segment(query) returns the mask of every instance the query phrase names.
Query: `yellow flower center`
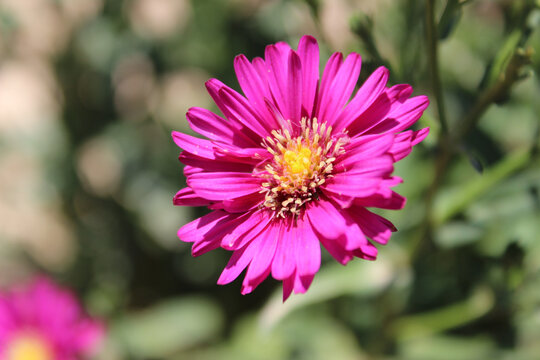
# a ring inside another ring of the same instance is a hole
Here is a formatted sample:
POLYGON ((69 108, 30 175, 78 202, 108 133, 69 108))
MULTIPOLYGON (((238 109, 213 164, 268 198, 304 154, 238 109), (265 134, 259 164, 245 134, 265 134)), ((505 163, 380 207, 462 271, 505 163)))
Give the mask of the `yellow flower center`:
POLYGON ((288 129, 272 131, 273 137, 269 137, 264 140, 262 145, 273 155, 273 160, 265 164, 264 170, 258 170, 259 175, 266 180, 262 185, 261 192, 265 193, 265 199, 264 206, 277 212, 278 216, 284 217, 288 215, 299 215, 303 205, 317 196, 318 187, 325 183, 325 179, 332 176, 333 163, 338 155, 343 153, 343 145, 348 141, 346 135, 332 136, 332 127, 326 127, 325 123, 319 124, 317 119, 310 120, 302 119, 301 126, 297 135, 293 137, 288 129))
POLYGON ((301 144, 296 146, 293 150, 286 150, 283 156, 283 164, 288 173, 292 175, 301 174, 305 175, 309 175, 310 170, 312 162, 312 151, 307 147, 301 144))
POLYGON ((23 335, 16 337, 13 341, 8 344, 6 360, 55 360, 52 351, 46 342, 39 336, 31 334, 23 334, 23 335))

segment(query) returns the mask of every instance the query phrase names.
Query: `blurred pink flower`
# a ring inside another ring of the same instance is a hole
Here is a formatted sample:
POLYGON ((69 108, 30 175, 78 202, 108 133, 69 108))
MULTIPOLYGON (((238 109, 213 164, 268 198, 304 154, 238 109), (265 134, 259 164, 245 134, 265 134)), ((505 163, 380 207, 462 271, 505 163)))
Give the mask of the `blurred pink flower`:
POLYGON ((333 53, 319 79, 319 46, 313 37, 304 35, 295 51, 283 42, 267 46, 264 59, 256 58, 251 62, 243 55, 237 56, 234 62, 235 71, 245 97, 214 78, 205 85, 224 117, 201 108, 191 108, 186 115, 193 130, 209 139, 201 139, 177 132, 171 133, 175 142, 183 151, 178 159, 186 165, 184 170, 188 186, 177 193, 173 200, 175 205, 205 206, 214 211, 178 229, 178 236, 183 241, 193 243, 192 254, 197 256, 219 247, 234 251, 217 284, 228 284, 247 268, 241 292, 249 293, 269 275, 278 280, 283 280, 283 299, 292 293, 305 293, 321 264, 320 242, 339 263, 345 264, 355 257, 374 260, 378 250, 372 243, 386 244, 395 228, 390 221, 369 211, 367 207, 402 209, 406 199, 390 189, 402 180, 392 175, 394 163, 408 155, 412 147, 427 137, 428 129, 404 131, 419 119, 429 103, 427 96, 411 97, 412 87, 404 83, 387 88, 388 70, 383 67, 377 68, 350 99, 358 80, 361 66, 361 56, 353 52, 344 60, 342 53, 333 53))
POLYGON ((75 360, 94 351, 104 332, 104 328, 101 323, 84 315, 76 299, 70 292, 61 288, 44 278, 37 278, 33 282, 22 287, 0 294, 0 360, 75 360))

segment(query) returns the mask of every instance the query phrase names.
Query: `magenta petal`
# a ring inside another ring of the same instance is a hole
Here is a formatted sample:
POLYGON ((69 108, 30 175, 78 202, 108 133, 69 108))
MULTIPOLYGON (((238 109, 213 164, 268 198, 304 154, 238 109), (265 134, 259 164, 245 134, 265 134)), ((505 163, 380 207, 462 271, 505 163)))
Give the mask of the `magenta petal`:
POLYGON ((390 112, 384 120, 374 128, 369 130, 370 133, 392 132, 396 133, 407 129, 421 117, 424 111, 429 105, 429 99, 424 95, 411 98, 407 100, 400 106, 390 112))
POLYGON ((313 110, 319 77, 319 50, 317 42, 312 36, 303 36, 300 41, 298 47, 298 54, 300 57, 302 68, 302 103, 303 107, 302 116, 311 117, 313 110))
POLYGON ((273 45, 283 54, 288 54, 289 50, 291 50, 291 48, 288 43, 284 42, 285 41, 280 41, 273 45))
POLYGON ((428 128, 424 128, 417 131, 414 131, 411 138, 411 143, 413 146, 416 145, 425 139, 429 133, 430 129, 428 128))
POLYGON ((225 116, 230 122, 232 127, 237 131, 242 133, 249 138, 253 139, 257 143, 262 135, 253 129, 253 124, 246 122, 243 118, 239 118, 235 112, 231 112, 231 106, 235 106, 238 102, 234 99, 231 100, 231 96, 230 93, 236 93, 238 97, 242 98, 243 97, 217 79, 210 79, 205 84, 208 91, 216 104, 225 116), (223 94, 228 90, 229 92, 226 99, 223 99, 223 94))
POLYGON ((321 93, 320 102, 319 120, 326 121, 329 125, 333 125, 336 116, 345 105, 351 96, 359 76, 361 67, 361 56, 355 53, 351 53, 345 60, 336 74, 328 91, 323 91, 327 89, 322 89, 321 93))
POLYGON ((389 148, 389 152, 393 157, 395 162, 399 161, 408 155, 411 151, 413 146, 425 139, 429 133, 429 128, 425 128, 417 131, 407 131, 397 134, 394 143, 390 149, 389 148))
POLYGON ((389 75, 389 71, 384 67, 380 67, 374 71, 363 84, 349 103, 338 116, 334 123, 335 130, 340 131, 349 126, 349 124, 367 109, 379 96, 385 90, 389 75))
POLYGON ((196 195, 191 188, 187 187, 177 192, 173 199, 173 204, 177 206, 206 206, 211 203, 207 200, 202 198, 196 195))
POLYGON ((84 352, 90 352, 103 337, 105 333, 105 326, 101 322, 85 319, 79 323, 71 341, 71 343, 75 349, 84 352))
POLYGON ((272 218, 268 215, 268 211, 257 211, 244 214, 241 218, 242 221, 231 233, 224 236, 221 242, 221 246, 225 249, 230 250, 235 250, 239 249, 256 237, 264 230, 272 218))
POLYGON ((271 271, 270 267, 268 267, 263 274, 255 278, 248 278, 246 277, 242 283, 241 292, 242 296, 250 293, 263 281, 267 278, 271 271))
POLYGON ((258 104, 257 103, 259 100, 270 97, 270 93, 267 87, 267 85, 259 75, 254 67, 244 55, 238 55, 234 60, 234 66, 238 81, 243 91, 252 104, 256 104, 259 106, 263 106, 262 102, 258 104))
POLYGON ((343 53, 337 52, 331 55, 324 69, 320 87, 321 89, 321 95, 326 92, 330 90, 331 85, 343 62, 343 53))
POLYGON ((219 221, 228 216, 228 214, 222 211, 214 211, 210 213, 194 220, 187 224, 183 226, 179 229, 177 234, 180 240, 187 242, 195 242, 201 240, 207 232, 211 230, 219 221))
POLYGON ((386 244, 391 236, 392 232, 396 231, 395 227, 391 222, 384 218, 367 210, 367 209, 359 207, 349 209, 348 213, 360 226, 365 234, 373 240, 381 244, 386 244))
POLYGON ((321 243, 334 259, 343 265, 347 264, 354 257, 351 252, 345 250, 343 246, 335 239, 329 239, 322 236, 318 238, 320 239, 321 243))
POLYGON ((394 143, 394 134, 383 134, 373 141, 368 142, 346 151, 346 152, 337 159, 334 166, 336 172, 343 172, 363 167, 367 164, 370 168, 374 167, 371 163, 381 166, 386 162, 386 169, 392 171, 394 162, 392 156, 388 155, 387 152, 394 143))
POLYGON ((371 261, 376 260, 377 254, 378 254, 378 250, 373 244, 369 243, 367 245, 360 249, 353 251, 353 255, 360 258, 371 261))
POLYGON ((255 110, 264 118, 268 128, 278 128, 278 126, 265 104, 265 98, 271 98, 271 94, 266 79, 266 74, 260 74, 254 65, 250 63, 248 59, 243 55, 238 55, 234 61, 234 66, 240 86, 255 110))
MULTIPOLYGON (((244 160, 246 158, 238 159, 239 158, 232 159, 228 157, 219 156, 215 159, 208 159, 196 156, 186 152, 182 152, 179 157, 179 160, 186 165, 184 169, 184 173, 188 178, 190 174, 202 172, 251 172, 253 169, 253 165, 257 163, 257 158, 250 162, 244 160)), ((220 155, 217 152, 216 155, 220 155)))
POLYGON ((342 235, 346 230, 347 226, 343 217, 331 202, 322 199, 315 202, 306 210, 306 214, 313 229, 314 229, 325 238, 336 239, 342 235))
POLYGON ((265 149, 259 147, 253 148, 239 148, 234 146, 230 146, 222 144, 218 147, 216 147, 216 154, 220 157, 231 157, 235 159, 228 159, 229 161, 233 161, 246 163, 255 165, 263 160, 267 160, 272 159, 273 156, 265 149))
POLYGON ((384 134, 379 134, 365 135, 361 136, 351 139, 349 143, 344 146, 345 153, 338 158, 338 160, 351 155, 356 154, 366 154, 365 158, 366 157, 378 156, 383 154, 387 152, 393 144, 396 135, 389 133, 384 134))
POLYGON ((319 120, 326 121, 326 119, 322 119, 320 115, 324 110, 325 104, 322 100, 326 97, 331 97, 331 87, 335 77, 339 70, 343 62, 343 57, 342 53, 337 52, 332 54, 327 63, 323 72, 322 78, 320 83, 319 92, 315 106, 314 117, 318 118, 319 120))
POLYGON ((372 104, 356 117, 347 125, 347 129, 351 137, 354 137, 358 135, 365 134, 369 130, 376 126, 384 119, 386 118, 391 108, 392 103, 391 100, 386 93, 382 93, 372 104))
POLYGON ((222 208, 228 212, 233 213, 237 213, 249 211, 253 209, 259 205, 264 201, 264 195, 258 192, 233 199, 228 200, 224 200, 222 203, 223 207, 222 208))
POLYGON ((299 123, 301 116, 302 94, 302 67, 300 58, 295 51, 291 50, 289 54, 288 65, 288 76, 286 88, 287 109, 286 117, 295 123, 299 123))
POLYGON ((306 292, 310 286, 313 280, 314 276, 314 274, 305 275, 301 276, 298 274, 296 274, 294 282, 294 293, 297 294, 302 294, 306 292))
POLYGON ((269 135, 270 131, 265 127, 266 123, 253 109, 250 104, 245 98, 235 91, 225 86, 223 86, 218 93, 220 97, 222 110, 229 119, 234 118, 238 122, 250 129, 262 138, 263 138, 269 135))
POLYGON ((236 214, 229 214, 220 210, 216 210, 207 215, 195 220, 179 229, 178 236, 182 241, 189 242, 193 242, 192 251, 192 256, 198 256, 208 251, 218 248, 224 236, 233 232, 236 226, 241 222, 240 215, 236 214))
POLYGON ((251 284, 253 285, 258 279, 264 275, 266 277, 271 266, 279 239, 277 235, 279 235, 279 231, 276 230, 274 226, 271 226, 254 241, 258 241, 258 249, 251 262, 246 273, 244 282, 246 285, 251 284))
POLYGON ((376 192, 381 180, 380 178, 369 178, 361 176, 349 176, 349 171, 344 173, 337 174, 334 177, 329 179, 323 186, 323 191, 342 196, 355 197, 363 197, 368 196, 376 192))
MULTIPOLYGON (((389 155, 378 156, 380 157, 365 158, 362 156, 359 158, 352 156, 341 162, 338 167, 342 167, 348 170, 336 174, 334 177, 340 177, 340 181, 342 180, 351 182, 360 181, 359 177, 370 178, 381 178, 389 176, 393 171, 393 166, 394 162, 392 157, 389 155)), ((332 177, 329 181, 329 183, 335 182, 332 177)))
POLYGON ((292 275, 287 278, 283 280, 283 292, 282 301, 284 302, 289 298, 292 293, 294 287, 295 279, 295 274, 293 273, 292 275))
POLYGON ((297 275, 302 276, 313 275, 319 270, 320 266, 321 258, 320 243, 311 225, 307 219, 298 219, 297 224, 297 237, 294 242, 296 259, 297 275))
POLYGON ((246 136, 241 132, 234 129, 228 121, 208 110, 196 107, 192 107, 188 111, 186 115, 192 129, 198 133, 207 137, 210 139, 222 141, 242 147, 251 147, 257 145, 253 140, 246 136))
POLYGON ((404 207, 406 202, 406 198, 400 195, 393 191, 391 191, 389 197, 385 197, 379 194, 374 194, 368 197, 364 198, 360 198, 354 199, 354 204, 359 206, 366 207, 375 207, 384 209, 399 210, 404 207))
POLYGON ((280 49, 276 46, 271 45, 266 47, 265 56, 267 67, 269 84, 273 99, 275 100, 277 107, 285 119, 298 122, 300 113, 302 76, 300 59, 294 51, 289 49, 280 49), (295 91, 299 92, 292 97, 289 96, 295 91))
POLYGON ((296 227, 292 226, 285 228, 286 224, 280 224, 274 232, 273 234, 278 240, 276 252, 272 264, 272 276, 278 280, 283 280, 289 277, 294 271, 296 266, 295 261, 295 255, 291 248, 296 240, 297 238, 297 231, 296 227))
MULTIPOLYGON (((361 249, 369 243, 364 234, 359 226, 349 214, 349 211, 340 210, 339 215, 342 221, 339 223, 332 223, 334 226, 342 229, 338 236, 324 236, 324 228, 320 226, 316 228, 318 233, 320 233, 319 239, 328 238, 322 243, 326 246, 328 242, 330 246, 329 252, 336 251, 338 252, 343 251, 348 254, 357 249, 361 249)), ((325 221, 324 219, 319 221, 325 221)), ((339 255, 343 257, 343 254, 339 255)))
POLYGON ((186 151, 192 154, 205 158, 210 159, 214 159, 215 157, 213 146, 211 142, 207 140, 201 139, 185 134, 175 131, 172 132, 172 137, 177 146, 186 151))
POLYGON ((223 285, 228 284, 236 279, 240 274, 248 265, 250 263, 258 248, 256 242, 252 241, 244 247, 238 250, 235 250, 225 268, 222 272, 216 284, 223 285))
POLYGON ((267 68, 266 72, 269 86, 271 91, 272 97, 282 112, 286 108, 286 102, 284 90, 287 79, 286 68, 287 70, 287 62, 288 54, 287 56, 283 53, 274 45, 270 45, 265 48, 265 61, 267 68))
POLYGON ((189 186, 193 189, 196 195, 211 200, 228 200, 254 193, 260 190, 261 179, 254 176, 250 173, 222 172, 206 172, 204 173, 197 173, 188 177, 187 182, 189 186))

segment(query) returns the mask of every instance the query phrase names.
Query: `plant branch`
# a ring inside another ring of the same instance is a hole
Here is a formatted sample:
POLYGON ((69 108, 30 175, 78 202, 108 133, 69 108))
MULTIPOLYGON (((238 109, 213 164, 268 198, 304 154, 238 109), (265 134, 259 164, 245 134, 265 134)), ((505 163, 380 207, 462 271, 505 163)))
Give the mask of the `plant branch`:
POLYGON ((426 17, 425 21, 426 27, 426 34, 428 50, 428 54, 429 68, 433 91, 434 92, 437 104, 438 115, 441 126, 441 137, 444 137, 448 132, 448 127, 446 119, 446 114, 439 69, 438 60, 438 47, 437 43, 438 39, 438 32, 435 20, 434 0, 426 0, 426 17))

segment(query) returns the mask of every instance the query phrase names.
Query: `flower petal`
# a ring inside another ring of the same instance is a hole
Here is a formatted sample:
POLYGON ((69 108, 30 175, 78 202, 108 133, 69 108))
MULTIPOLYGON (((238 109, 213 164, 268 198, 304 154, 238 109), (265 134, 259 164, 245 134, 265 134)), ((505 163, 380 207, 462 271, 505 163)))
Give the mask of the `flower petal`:
POLYGON ((389 152, 393 157, 395 162, 399 161, 408 155, 411 151, 413 146, 425 139, 429 133, 429 128, 425 128, 417 131, 407 131, 397 134, 393 144, 391 148, 390 147, 389 152))
POLYGON ((387 153, 394 143, 395 134, 382 134, 362 136, 352 139, 351 143, 346 146, 343 154, 339 156, 334 163, 334 170, 340 172, 345 171, 353 167, 356 162, 368 159, 371 159, 379 157, 387 153))
POLYGON ((355 174, 348 172, 340 173, 327 181, 322 188, 324 192, 329 192, 334 194, 358 198, 368 196, 376 192, 381 181, 379 178, 371 178, 362 176, 362 174, 355 174))
POLYGON ((257 192, 236 198, 235 199, 225 200, 222 203, 223 209, 231 213, 236 213, 249 211, 253 209, 259 205, 264 201, 264 196, 261 192, 257 192))
POLYGON ((299 123, 301 118, 302 92, 302 67, 300 58, 295 51, 291 50, 289 54, 287 74, 288 75, 286 91, 287 107, 288 109, 286 113, 288 118, 294 123, 299 123))
POLYGON ((425 110, 429 105, 429 99, 423 95, 411 98, 405 101, 399 106, 392 110, 378 125, 367 131, 369 133, 395 132, 394 133, 402 131, 408 128, 420 118, 425 110))
POLYGON ((359 206, 366 207, 375 207, 384 209, 399 210, 404 207, 406 202, 406 198, 391 190, 389 197, 385 197, 377 193, 364 198, 360 198, 354 199, 354 204, 359 206))
POLYGON ((177 206, 206 206, 211 203, 207 200, 202 198, 196 195, 191 188, 187 187, 182 189, 176 193, 173 199, 173 204, 177 206))
POLYGON ((298 219, 297 224, 297 238, 294 240, 295 248, 297 274, 300 276, 307 276, 315 274, 319 269, 321 260, 320 243, 311 225, 307 219, 298 219))
MULTIPOLYGON (((246 109, 247 100, 217 79, 210 79, 205 84, 208 91, 216 104, 237 131, 241 132, 256 142, 258 142, 261 137, 265 137, 268 132, 264 130, 263 121, 262 124, 258 117, 255 122, 251 122, 238 115, 240 113, 254 113, 253 109, 246 109)), ((253 115, 250 115, 250 120, 252 120, 253 115)))
POLYGON ((255 142, 244 134, 233 127, 231 125, 228 121, 208 110, 196 107, 192 107, 188 111, 186 115, 188 121, 192 129, 196 132, 207 137, 209 139, 221 141, 241 147, 252 147, 257 145, 255 142))
POLYGON ((277 245, 280 240, 278 231, 275 226, 271 226, 255 240, 258 244, 258 248, 256 253, 250 263, 243 283, 245 287, 249 287, 249 292, 255 288, 261 280, 262 276, 266 277, 268 274, 268 270, 271 268, 277 245))
POLYGON ((330 86, 329 87, 321 88, 320 103, 319 102, 320 109, 318 116, 320 121, 326 121, 329 125, 333 125, 335 119, 339 112, 345 105, 350 98, 359 76, 361 67, 361 58, 359 54, 351 53, 345 60, 335 75, 330 86))
POLYGON ((298 274, 295 274, 294 285, 294 293, 297 294, 304 293, 307 291, 311 284, 313 280, 314 276, 314 274, 304 275, 302 276, 298 274))
POLYGON ((172 137, 177 146, 186 151, 190 153, 204 158, 211 159, 215 159, 214 149, 212 143, 208 140, 201 139, 185 134, 175 131, 172 132, 172 137))
POLYGON ((218 157, 214 160, 200 157, 186 152, 182 152, 179 157, 180 162, 186 165, 184 169, 184 173, 188 178, 190 174, 201 172, 251 172, 253 169, 253 164, 257 162, 252 160, 251 164, 244 160, 245 159, 234 158, 230 156, 225 157, 221 156, 218 157))
POLYGON ((260 190, 261 179, 253 176, 251 173, 225 172, 205 172, 193 174, 187 178, 188 185, 192 188, 196 195, 211 200, 229 200, 257 192, 260 190))
POLYGON ((394 225, 388 220, 361 207, 356 207, 348 209, 348 215, 352 217, 360 226, 365 234, 373 240, 381 244, 386 244, 391 236, 391 233, 397 231, 394 225))
POLYGON ((277 46, 271 45, 266 47, 265 56, 268 72, 268 79, 271 92, 278 108, 286 120, 290 120, 296 123, 300 121, 302 94, 302 74, 300 57, 292 49, 281 49, 277 46))
POLYGON ((268 212, 259 210, 254 212, 247 213, 242 216, 242 221, 231 233, 224 236, 221 242, 221 247, 228 250, 236 250, 241 248, 260 234, 266 228, 272 217, 268 215, 268 212))
POLYGON ((278 241, 276 252, 272 264, 272 276, 278 280, 283 280, 289 277, 294 271, 296 267, 295 260, 295 255, 291 248, 297 239, 297 228, 289 224, 281 224, 277 226, 278 230, 273 235, 277 237, 278 241))
POLYGON ((220 210, 216 210, 183 226, 179 229, 177 234, 180 240, 187 242, 193 242, 192 251, 192 256, 198 256, 208 251, 218 248, 222 239, 226 234, 231 233, 240 222, 240 215, 236 214, 229 214, 220 210))
MULTIPOLYGON (((267 129, 275 129, 279 128, 279 125, 267 108, 265 103, 265 99, 270 99, 271 95, 267 80, 266 74, 260 74, 254 64, 250 63, 248 59, 243 55, 238 55, 234 61, 234 66, 240 86, 254 109, 258 112, 260 116, 264 118, 267 125, 267 129)), ((258 61, 263 61, 260 57, 258 61)))
POLYGON ((319 234, 320 234, 319 239, 325 238, 330 239, 336 239, 343 235, 347 230, 347 224, 345 219, 331 202, 323 199, 319 199, 306 209, 305 213, 313 229, 319 234))
POLYGON ((298 54, 300 57, 302 68, 302 116, 306 116, 307 118, 311 118, 313 113, 313 108, 317 91, 317 87, 319 79, 319 48, 316 39, 311 36, 303 36, 300 41, 298 47, 298 54))
POLYGON ((226 266, 222 272, 216 284, 223 285, 228 284, 236 279, 240 274, 248 265, 250 263, 258 248, 256 242, 250 242, 240 249, 234 251, 226 266))
POLYGON ((389 70, 381 66, 372 73, 359 89, 353 98, 336 119, 334 123, 334 127, 336 131, 340 131, 349 126, 350 122, 365 111, 379 96, 385 90, 389 75, 389 70))
POLYGON ((347 170, 336 174, 335 173, 334 178, 329 178, 328 183, 333 183, 335 177, 345 177, 345 180, 356 181, 361 181, 357 177, 370 178, 380 178, 389 176, 393 171, 393 166, 394 162, 392 156, 388 155, 384 155, 376 157, 368 158, 364 157, 361 153, 356 156, 350 156, 339 163, 339 168, 343 168, 347 170))
POLYGON ((227 86, 223 86, 218 93, 220 98, 222 111, 230 119, 232 118, 246 127, 250 129, 262 138, 264 138, 270 134, 269 129, 265 127, 266 123, 254 110, 248 101, 238 93, 227 86))
POLYGON ((293 290, 295 281, 295 274, 293 274, 287 278, 283 280, 283 290, 282 301, 285 302, 290 296, 293 290))

